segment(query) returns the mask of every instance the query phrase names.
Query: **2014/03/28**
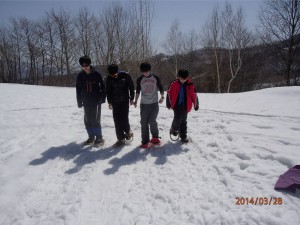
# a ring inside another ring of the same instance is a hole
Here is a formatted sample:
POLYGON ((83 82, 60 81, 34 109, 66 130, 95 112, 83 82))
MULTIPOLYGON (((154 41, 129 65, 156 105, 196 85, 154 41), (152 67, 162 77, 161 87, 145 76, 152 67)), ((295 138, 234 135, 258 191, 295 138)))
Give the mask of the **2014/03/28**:
POLYGON ((283 201, 281 197, 249 197, 251 198, 245 197, 247 198, 241 197, 236 197, 236 201, 235 204, 238 205, 282 205, 283 203, 283 201))

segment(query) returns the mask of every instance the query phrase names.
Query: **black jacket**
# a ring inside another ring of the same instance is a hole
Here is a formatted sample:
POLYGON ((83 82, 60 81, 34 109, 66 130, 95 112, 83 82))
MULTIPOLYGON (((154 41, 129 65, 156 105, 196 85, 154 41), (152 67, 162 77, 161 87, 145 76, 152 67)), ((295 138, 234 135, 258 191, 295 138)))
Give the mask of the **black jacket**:
POLYGON ((106 80, 106 86, 107 100, 109 104, 114 103, 129 101, 129 99, 132 100, 134 99, 134 86, 133 81, 131 77, 128 73, 121 71, 120 70, 117 77, 113 77, 109 75, 106 80))
POLYGON ((102 78, 101 74, 99 73, 92 67, 92 72, 89 74, 87 74, 83 71, 78 74, 76 84, 76 90, 78 107, 87 106, 95 106, 101 104, 105 102, 106 95, 105 90, 105 85, 102 78))

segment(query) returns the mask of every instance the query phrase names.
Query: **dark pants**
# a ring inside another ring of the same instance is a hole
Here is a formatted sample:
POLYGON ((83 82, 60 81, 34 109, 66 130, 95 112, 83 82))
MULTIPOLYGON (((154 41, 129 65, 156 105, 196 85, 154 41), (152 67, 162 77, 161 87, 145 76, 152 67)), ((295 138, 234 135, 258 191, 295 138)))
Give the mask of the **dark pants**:
POLYGON ((185 139, 187 136, 187 110, 185 108, 181 107, 179 108, 174 108, 174 118, 172 123, 172 127, 174 130, 178 130, 180 133, 180 137, 181 139, 185 139))
POLYGON ((141 111, 140 110, 141 122, 141 130, 142 144, 147 144, 149 141, 149 127, 150 125, 150 130, 153 138, 158 138, 159 136, 158 125, 156 121, 158 115, 159 109, 158 103, 153 103, 155 104, 142 104, 140 105, 141 111))
POLYGON ((128 119, 129 113, 129 102, 128 101, 124 102, 112 103, 113 110, 112 108, 113 113, 113 117, 115 125, 115 130, 118 141, 125 138, 125 133, 128 133, 130 130, 129 117, 128 119))
POLYGON ((96 105, 98 106, 84 106, 84 121, 87 132, 90 138, 91 137, 98 137, 102 138, 101 119, 101 105, 96 105))

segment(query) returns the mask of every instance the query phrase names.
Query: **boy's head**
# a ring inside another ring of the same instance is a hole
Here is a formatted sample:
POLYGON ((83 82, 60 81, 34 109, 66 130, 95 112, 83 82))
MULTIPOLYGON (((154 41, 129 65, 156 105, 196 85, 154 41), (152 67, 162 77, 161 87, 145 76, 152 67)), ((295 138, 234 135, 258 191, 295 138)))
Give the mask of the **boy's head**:
POLYGON ((79 62, 79 64, 82 65, 80 66, 84 68, 85 67, 89 67, 91 64, 91 58, 90 57, 85 55, 85 56, 80 57, 79 62))
POLYGON ((189 71, 185 69, 179 69, 178 74, 178 75, 179 80, 181 77, 182 80, 186 80, 187 79, 189 75, 189 71))
POLYGON ((151 70, 151 65, 149 63, 145 62, 141 64, 140 67, 140 71, 143 72, 150 72, 151 70))
POLYGON ((140 65, 140 70, 146 78, 147 77, 150 75, 151 69, 151 65, 149 63, 145 62, 140 65))
POLYGON ((116 64, 110 64, 107 69, 109 74, 112 75, 113 75, 117 73, 118 73, 119 69, 118 65, 116 64))

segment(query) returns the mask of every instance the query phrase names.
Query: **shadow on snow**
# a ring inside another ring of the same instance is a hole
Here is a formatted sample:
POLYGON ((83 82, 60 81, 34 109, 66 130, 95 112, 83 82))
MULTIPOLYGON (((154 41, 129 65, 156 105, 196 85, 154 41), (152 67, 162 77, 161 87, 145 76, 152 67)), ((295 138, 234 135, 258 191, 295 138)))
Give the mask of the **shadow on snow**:
POLYGON ((109 175, 116 173, 120 168, 120 167, 137 163, 139 161, 144 161, 147 159, 147 155, 151 155, 152 157, 156 157, 155 164, 158 165, 162 165, 166 163, 169 156, 176 155, 183 153, 188 151, 188 149, 183 150, 181 145, 179 145, 168 142, 168 143, 162 146, 149 149, 142 149, 138 147, 127 153, 120 158, 116 157, 109 161, 109 164, 113 165, 112 166, 112 167, 105 170, 104 169, 104 174, 109 175))
MULTIPOLYGON (((122 148, 126 147, 130 147, 130 145, 126 145, 119 147, 112 146, 95 151, 89 151, 93 148, 90 146, 83 146, 80 144, 73 142, 67 145, 56 147, 52 147, 44 152, 43 152, 41 157, 33 160, 28 164, 34 166, 43 164, 50 160, 53 160, 57 158, 63 159, 67 161, 72 159, 75 166, 64 173, 69 174, 73 174, 79 172, 84 166, 89 164, 94 163, 99 160, 106 160, 116 155, 121 152, 122 148)), ((176 155, 183 153, 188 151, 188 149, 183 149, 181 145, 174 143, 169 142, 159 147, 154 147, 150 149, 142 149, 137 147, 127 153, 120 158, 116 157, 112 159, 108 162, 112 167, 107 169, 102 172, 107 175, 111 175, 115 173, 123 166, 134 164, 140 161, 145 161, 148 155, 156 157, 155 164, 158 165, 162 165, 166 163, 169 156, 176 155)))
POLYGON ((47 150, 41 154, 43 156, 39 158, 33 160, 28 164, 31 165, 40 165, 45 163, 50 160, 54 160, 56 158, 61 158, 65 160, 71 160, 77 156, 87 151, 83 148, 82 147, 81 145, 74 142, 73 142, 67 145, 56 147, 52 147, 47 150))

